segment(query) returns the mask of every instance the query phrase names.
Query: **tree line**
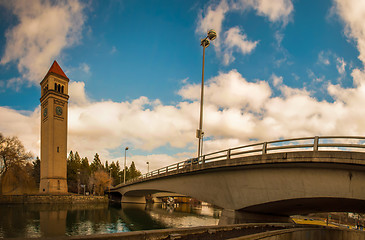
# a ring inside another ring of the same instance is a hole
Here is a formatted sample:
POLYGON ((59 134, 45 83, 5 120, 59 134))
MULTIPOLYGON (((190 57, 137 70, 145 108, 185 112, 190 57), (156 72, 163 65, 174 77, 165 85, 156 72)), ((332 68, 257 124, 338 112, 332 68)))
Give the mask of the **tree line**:
POLYGON ((103 166, 98 153, 95 154, 93 160, 90 165, 87 157, 81 158, 78 152, 73 153, 73 151, 70 151, 67 161, 67 179, 69 192, 79 193, 88 192, 91 194, 96 194, 100 195, 111 186, 114 186, 124 182, 124 172, 125 170, 126 180, 127 181, 136 177, 141 176, 141 172, 137 169, 133 160, 129 168, 127 165, 125 169, 120 166, 118 161, 116 162, 112 161, 110 164, 107 160, 103 166))
MULTIPOLYGON (((93 160, 90 164, 87 157, 81 158, 78 152, 71 151, 67 159, 67 173, 68 191, 74 193, 87 193, 101 195, 110 187, 119 184, 124 181, 124 170, 126 174, 126 181, 133 178, 140 176, 141 172, 137 169, 134 162, 128 167, 122 170, 118 162, 112 161, 110 165, 107 160, 103 165, 97 152, 93 160)), ((27 152, 21 141, 16 137, 6 137, 0 132, 0 194, 26 194, 37 193, 39 189, 40 177, 40 164, 41 160, 37 157, 35 159, 31 153, 27 152)))

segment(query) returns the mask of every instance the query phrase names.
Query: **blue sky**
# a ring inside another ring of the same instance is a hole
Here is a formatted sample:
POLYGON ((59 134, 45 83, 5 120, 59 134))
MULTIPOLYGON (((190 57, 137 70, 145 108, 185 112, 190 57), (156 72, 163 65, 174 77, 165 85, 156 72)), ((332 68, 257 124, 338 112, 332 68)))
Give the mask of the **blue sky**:
POLYGON ((129 156, 143 171, 146 161, 151 161, 151 168, 155 168, 196 155, 195 131, 198 125, 202 54, 200 40, 211 27, 217 31, 218 37, 206 50, 205 78, 206 82, 206 97, 203 128, 206 134, 205 151, 213 151, 249 143, 251 138, 261 141, 283 138, 322 135, 365 135, 365 129, 362 119, 365 113, 362 109, 365 53, 365 5, 361 0, 296 1, 284 0, 277 1, 259 0, 182 1, 87 1, 75 0, 53 1, 0 0, 0 132, 7 136, 17 135, 34 155, 39 155, 39 83, 55 59, 70 79, 69 130, 68 148, 92 159, 97 151, 103 160, 120 160, 123 156, 123 147, 130 146, 129 156))

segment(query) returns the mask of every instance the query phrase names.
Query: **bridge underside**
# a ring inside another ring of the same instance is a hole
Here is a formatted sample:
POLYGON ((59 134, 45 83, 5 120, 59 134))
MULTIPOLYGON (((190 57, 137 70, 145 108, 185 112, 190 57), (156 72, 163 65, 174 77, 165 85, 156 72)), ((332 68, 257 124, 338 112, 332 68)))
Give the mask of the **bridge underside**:
POLYGON ((365 213, 365 200, 356 199, 338 198, 330 198, 324 197, 322 198, 312 198, 292 199, 273 202, 266 203, 248 207, 238 210, 241 211, 266 214, 273 215, 282 215, 289 216, 299 214, 304 214, 326 212, 348 212, 365 213))

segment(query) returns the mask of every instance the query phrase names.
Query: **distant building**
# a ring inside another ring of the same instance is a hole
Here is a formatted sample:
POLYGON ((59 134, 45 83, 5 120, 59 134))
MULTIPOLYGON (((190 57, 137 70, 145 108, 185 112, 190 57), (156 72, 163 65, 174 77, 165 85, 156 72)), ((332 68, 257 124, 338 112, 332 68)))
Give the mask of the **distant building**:
POLYGON ((41 104, 41 163, 40 186, 40 193, 68 193, 67 178, 67 128, 68 106, 68 85, 69 79, 55 60, 48 72, 40 84, 41 86, 41 96, 40 100, 41 104))

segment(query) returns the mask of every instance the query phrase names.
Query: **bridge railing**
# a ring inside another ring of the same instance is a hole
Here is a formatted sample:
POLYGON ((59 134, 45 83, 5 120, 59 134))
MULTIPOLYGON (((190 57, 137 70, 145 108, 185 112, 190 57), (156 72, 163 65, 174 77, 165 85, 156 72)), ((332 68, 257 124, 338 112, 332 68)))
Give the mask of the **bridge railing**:
POLYGON ((205 164, 222 160, 228 160, 241 157, 256 155, 260 155, 279 152, 304 151, 318 151, 322 150, 341 151, 354 151, 351 149, 365 149, 365 137, 357 136, 318 136, 314 137, 295 138, 271 141, 252 144, 231 148, 210 153, 204 155, 199 158, 192 158, 157 169, 143 175, 137 178, 127 181, 127 184, 161 176, 176 174, 182 171, 186 172, 195 169, 204 169, 205 164))

